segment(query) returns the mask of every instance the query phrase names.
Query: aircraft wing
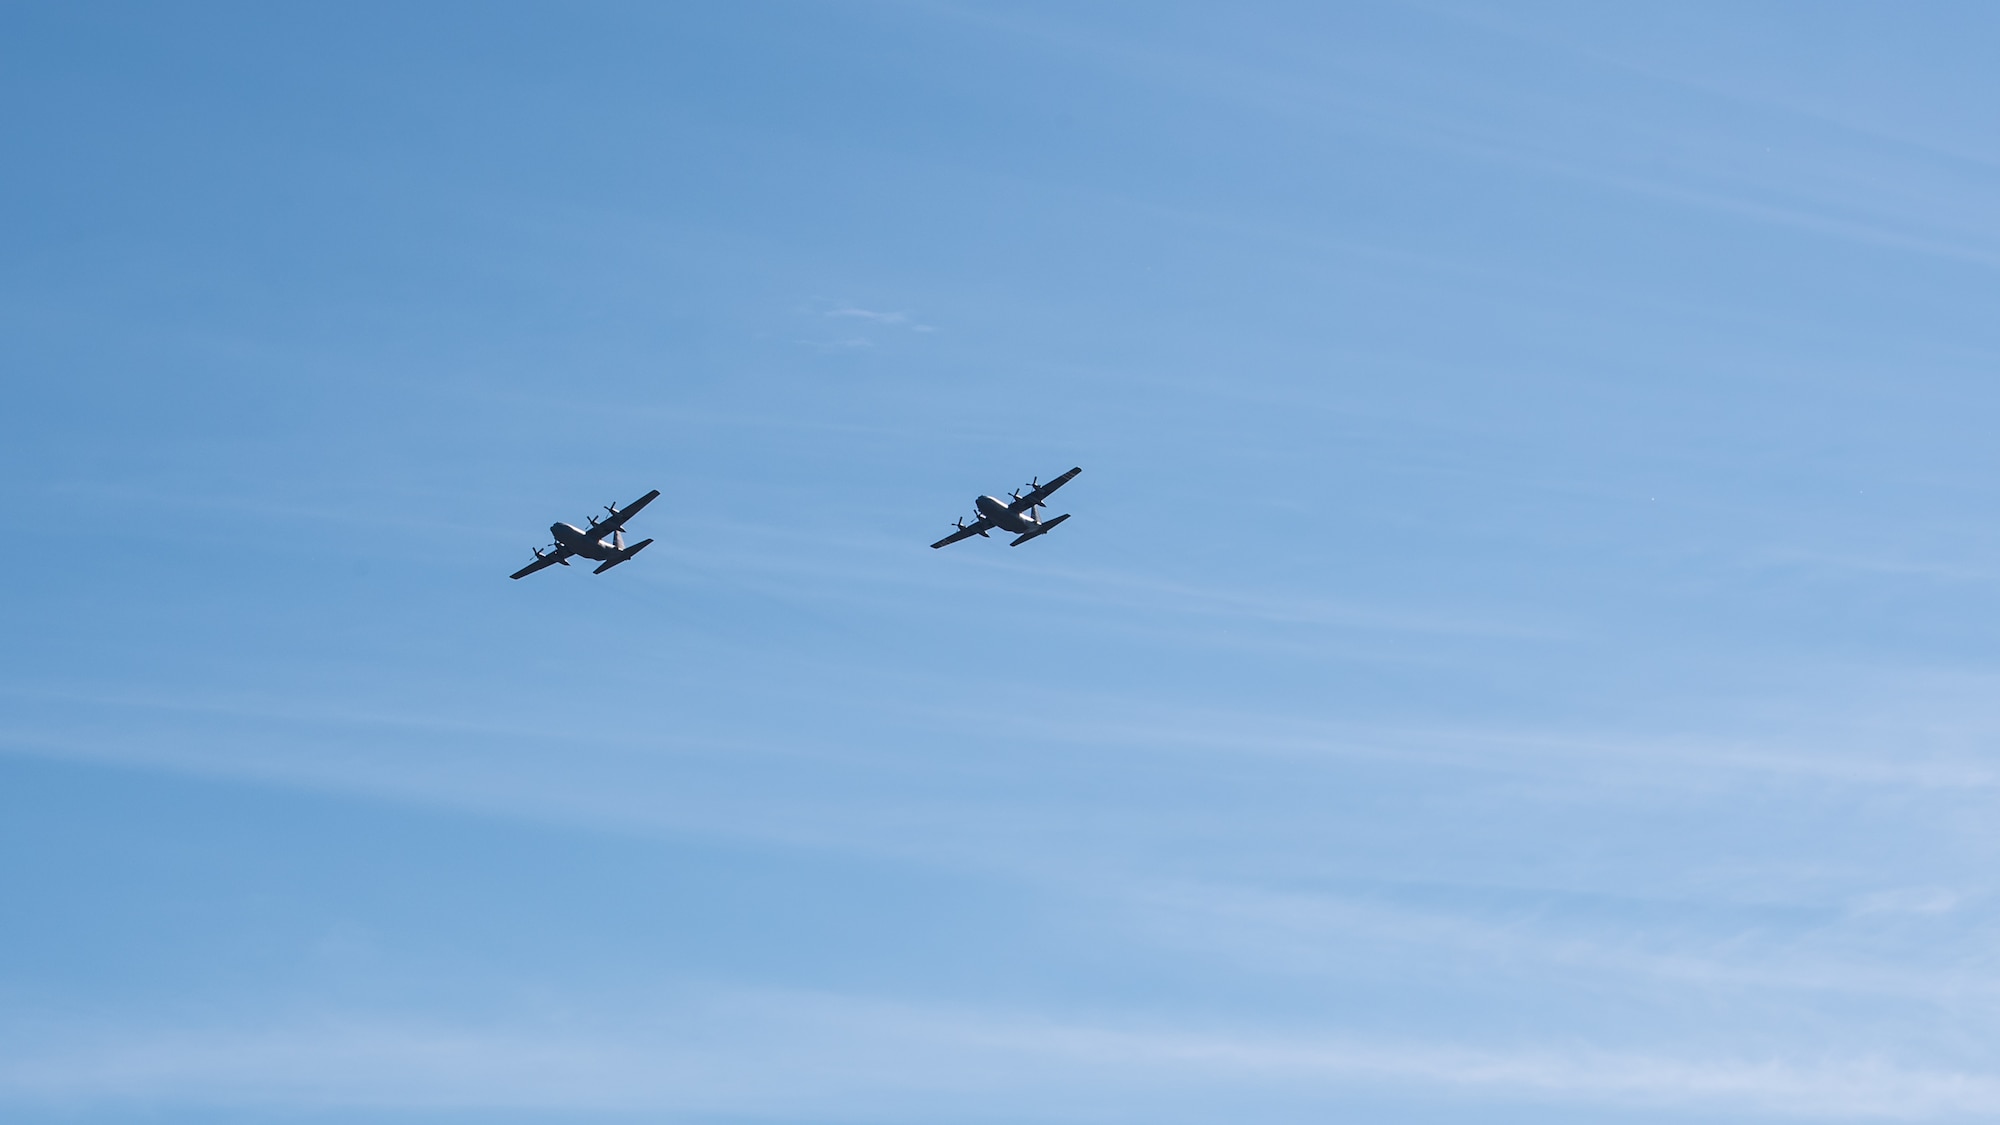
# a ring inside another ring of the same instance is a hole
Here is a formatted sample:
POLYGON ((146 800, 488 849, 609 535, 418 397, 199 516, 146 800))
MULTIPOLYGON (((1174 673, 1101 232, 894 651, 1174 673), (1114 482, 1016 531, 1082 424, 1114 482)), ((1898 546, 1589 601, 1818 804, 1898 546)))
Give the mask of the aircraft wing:
POLYGON ((560 548, 539 557, 532 563, 511 575, 510 577, 517 580, 550 566, 562 563, 575 553, 566 548, 560 548))
POLYGON ((1042 484, 1011 505, 1014 511, 1026 511, 1038 504, 1045 502, 1049 496, 1081 472, 1080 466, 1073 468, 1048 482, 1042 484))
POLYGON ((614 531, 621 529, 625 522, 662 494, 656 489, 650 491, 624 508, 585 529, 587 533, 595 534, 599 539, 609 538, 614 531))
POLYGON ((966 525, 930 546, 935 549, 960 541, 971 536, 981 534, 991 529, 995 525, 989 520, 982 517, 973 524, 966 525))

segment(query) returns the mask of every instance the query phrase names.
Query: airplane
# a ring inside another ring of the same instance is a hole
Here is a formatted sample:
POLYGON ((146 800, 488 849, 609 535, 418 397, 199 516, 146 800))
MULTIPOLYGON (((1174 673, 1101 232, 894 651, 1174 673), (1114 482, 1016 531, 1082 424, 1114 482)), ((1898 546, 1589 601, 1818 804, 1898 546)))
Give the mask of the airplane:
POLYGON ((1046 533, 1070 517, 1068 512, 1044 523, 1036 512, 1051 494, 1082 471, 1076 466, 1045 485, 1031 479, 1026 497, 1019 488, 1013 491, 1011 502, 987 495, 980 496, 974 501, 978 513, 973 524, 966 524, 962 517, 955 522, 956 531, 930 546, 935 550, 975 535, 989 537, 989 530, 995 528, 1019 535, 1008 545, 1017 546, 1046 533))
POLYGON ((630 559, 655 540, 649 538, 626 548, 623 537, 623 525, 632 517, 661 494, 656 488, 621 510, 614 505, 606 505, 607 518, 589 517, 587 529, 560 522, 551 525, 550 531, 556 542, 547 554, 540 548, 534 548, 535 561, 510 576, 519 579, 552 565, 568 566, 571 556, 602 562, 592 573, 599 574, 630 559))

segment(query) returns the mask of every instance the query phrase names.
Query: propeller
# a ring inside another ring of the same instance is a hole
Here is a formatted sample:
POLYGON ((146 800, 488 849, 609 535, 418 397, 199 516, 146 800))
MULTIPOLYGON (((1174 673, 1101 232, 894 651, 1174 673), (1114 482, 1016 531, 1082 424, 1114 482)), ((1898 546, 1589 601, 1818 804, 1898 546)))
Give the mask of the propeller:
POLYGON ((599 522, 599 518, 593 515, 588 517, 587 518, 587 522, 590 527, 595 527, 599 522))
POLYGON ((611 516, 616 516, 619 512, 615 505, 606 505, 605 509, 611 516))
MULTIPOLYGON (((1027 487, 1032 495, 1040 490, 1039 476, 1031 477, 1031 482, 1027 487)), ((1031 505, 1030 512, 1038 510, 1047 506, 1043 500, 1037 500, 1031 505)))

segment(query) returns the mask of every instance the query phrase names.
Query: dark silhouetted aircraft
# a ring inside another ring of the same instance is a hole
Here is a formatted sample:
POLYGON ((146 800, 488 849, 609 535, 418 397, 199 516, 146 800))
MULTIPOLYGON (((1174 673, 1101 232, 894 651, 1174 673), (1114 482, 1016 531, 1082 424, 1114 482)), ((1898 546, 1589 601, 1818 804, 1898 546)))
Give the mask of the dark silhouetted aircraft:
POLYGON ((551 550, 534 549, 535 561, 510 576, 519 579, 552 565, 569 565, 568 558, 579 557, 602 563, 592 572, 599 574, 630 559, 654 541, 648 538, 626 548, 622 530, 626 521, 659 496, 658 489, 649 492, 623 509, 607 504, 608 516, 601 521, 595 516, 589 517, 587 528, 580 528, 561 522, 551 525, 550 531, 555 541, 551 550))
POLYGON ((1018 536, 1009 545, 1017 546, 1047 533, 1069 517, 1068 512, 1046 522, 1039 518, 1038 511, 1050 495, 1082 471, 1077 466, 1044 485, 1032 479, 1025 496, 1020 489, 1013 490, 1011 502, 983 494, 974 501, 978 515, 974 522, 968 525, 962 518, 955 522, 956 531, 931 545, 935 550, 974 535, 988 537, 989 530, 996 528, 1018 536))

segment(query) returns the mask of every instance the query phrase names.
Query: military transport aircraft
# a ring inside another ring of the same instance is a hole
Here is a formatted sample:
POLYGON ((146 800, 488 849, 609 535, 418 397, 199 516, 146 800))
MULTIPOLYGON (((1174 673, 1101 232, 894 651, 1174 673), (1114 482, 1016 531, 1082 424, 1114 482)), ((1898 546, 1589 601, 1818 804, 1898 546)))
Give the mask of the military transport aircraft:
POLYGON ((988 538, 989 529, 996 528, 1019 535, 1009 545, 1018 546, 1049 531, 1070 517, 1068 513, 1043 522, 1036 512, 1051 494, 1082 471, 1077 466, 1044 485, 1032 479, 1025 497, 1019 488, 1013 491, 1011 502, 987 495, 980 496, 974 501, 978 514, 973 524, 966 524, 961 517, 955 524, 957 530, 930 546, 936 549, 975 535, 988 538))
POLYGON ((599 574, 630 559, 654 541, 649 538, 626 548, 622 529, 626 521, 659 496, 661 492, 655 488, 623 509, 607 504, 609 516, 601 521, 594 516, 588 518, 588 527, 582 529, 561 522, 551 525, 550 531, 555 540, 552 551, 546 553, 540 548, 533 549, 536 560, 510 576, 519 579, 552 565, 568 566, 569 557, 581 557, 602 563, 592 572, 599 574))

